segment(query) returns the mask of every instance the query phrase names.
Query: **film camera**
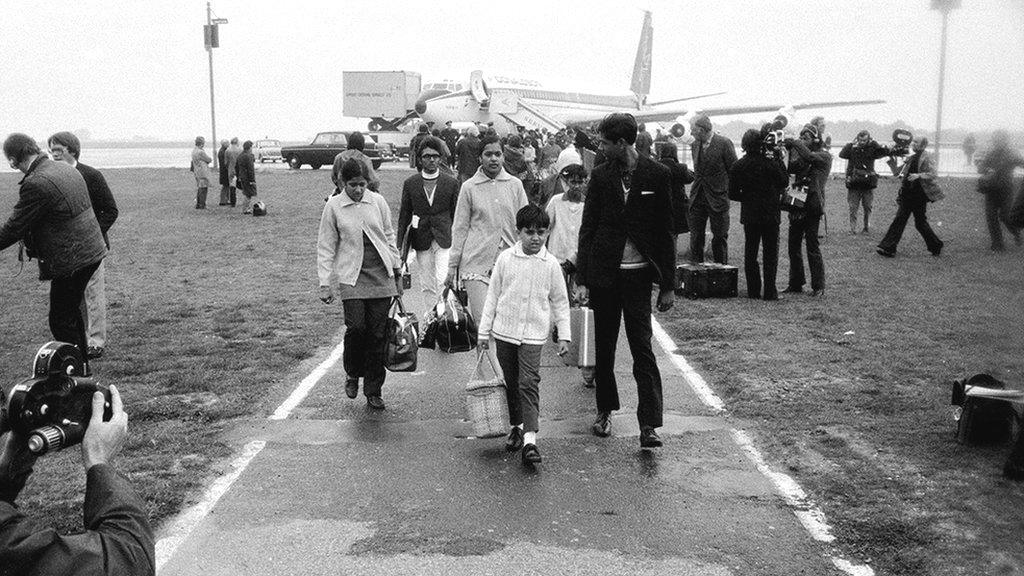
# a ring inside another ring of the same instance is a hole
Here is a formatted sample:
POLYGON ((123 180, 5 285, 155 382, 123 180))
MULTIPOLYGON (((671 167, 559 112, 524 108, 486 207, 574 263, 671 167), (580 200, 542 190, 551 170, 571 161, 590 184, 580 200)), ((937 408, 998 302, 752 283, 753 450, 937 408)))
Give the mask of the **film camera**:
POLYGON ((767 158, 782 158, 784 155, 786 137, 784 130, 788 122, 784 115, 777 115, 772 122, 764 124, 761 129, 762 142, 761 149, 761 154, 767 158))
POLYGON ((903 129, 896 129, 892 134, 893 144, 891 148, 892 154, 895 156, 904 156, 909 154, 913 136, 910 131, 903 129))
POLYGON ((12 430, 26 436, 29 450, 37 456, 81 443, 92 412, 92 398, 95 391, 102 391, 106 397, 104 419, 111 418, 110 392, 107 386, 96 382, 94 378, 81 376, 85 367, 82 356, 78 348, 70 344, 53 341, 42 346, 35 356, 32 375, 24 380, 0 387, 0 433, 12 430))

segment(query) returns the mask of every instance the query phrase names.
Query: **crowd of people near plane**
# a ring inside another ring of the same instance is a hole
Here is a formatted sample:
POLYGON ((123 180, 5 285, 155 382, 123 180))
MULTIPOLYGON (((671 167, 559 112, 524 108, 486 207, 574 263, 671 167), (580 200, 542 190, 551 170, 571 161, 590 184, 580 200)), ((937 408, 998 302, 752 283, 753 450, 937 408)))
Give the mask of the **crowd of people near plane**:
MULTIPOLYGON (((619 408, 613 367, 615 342, 624 319, 639 393, 638 417, 643 447, 660 447, 661 385, 650 344, 651 286, 658 286, 657 309, 669 310, 674 298, 677 254, 696 264, 705 260, 705 228, 711 227, 711 260, 728 265, 729 205, 739 202, 745 235, 744 260, 747 296, 771 301, 781 298, 776 285, 781 218, 787 207, 789 276, 783 293, 800 294, 809 280, 812 298, 825 296, 825 264, 821 249, 826 185, 834 158, 823 118, 817 117, 793 134, 777 134, 772 125, 746 131, 741 142, 743 157, 738 159, 732 141, 716 132, 708 116, 693 117, 689 135, 690 163, 680 160, 678 146, 669 137, 651 135, 628 114, 611 114, 593 132, 570 128, 553 132, 523 129, 500 137, 491 126, 433 129, 423 124, 410 146, 410 165, 418 170, 404 182, 397 226, 393 225, 386 201, 373 191, 372 169, 356 159, 343 159, 337 186, 346 194, 330 199, 321 223, 318 262, 323 302, 345 301, 347 395, 357 397, 361 378, 369 407, 383 409, 381 340, 391 298, 404 291, 400 279, 406 262, 418 261, 420 288, 437 296, 447 287, 466 291, 468 312, 481 323, 480 346, 503 371, 510 409, 509 451, 522 449, 524 464, 541 461, 537 443, 540 348, 556 323, 560 340, 572 339, 565 321, 567 303, 585 301, 594 309, 597 340, 595 436, 610 435, 610 414, 619 408), (689 247, 676 248, 678 236, 689 232, 689 247), (559 282, 551 283, 550 267, 561 271, 559 282)), ((837 153, 845 160, 851 235, 869 231, 873 189, 879 184, 874 162, 885 157, 899 185, 898 210, 876 252, 892 258, 911 215, 931 254, 941 255, 944 244, 927 223, 927 205, 936 200, 935 171, 925 136, 914 137, 907 151, 879 144, 865 130, 837 153), (863 209, 863 229, 856 226, 863 209)), ((1002 250, 1002 225, 1020 242, 1021 224, 1009 215, 1013 168, 1024 164, 1000 131, 978 164, 994 250, 1002 250)))

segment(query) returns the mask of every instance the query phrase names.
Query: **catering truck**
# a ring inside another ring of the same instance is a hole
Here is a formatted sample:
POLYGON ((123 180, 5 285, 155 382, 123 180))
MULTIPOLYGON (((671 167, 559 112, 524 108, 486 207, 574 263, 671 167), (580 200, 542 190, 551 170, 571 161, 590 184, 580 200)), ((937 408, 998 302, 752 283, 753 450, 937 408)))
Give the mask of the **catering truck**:
POLYGON ((370 118, 369 131, 398 130, 403 122, 416 117, 415 106, 421 90, 421 77, 419 73, 406 71, 343 71, 343 115, 347 117, 370 118))

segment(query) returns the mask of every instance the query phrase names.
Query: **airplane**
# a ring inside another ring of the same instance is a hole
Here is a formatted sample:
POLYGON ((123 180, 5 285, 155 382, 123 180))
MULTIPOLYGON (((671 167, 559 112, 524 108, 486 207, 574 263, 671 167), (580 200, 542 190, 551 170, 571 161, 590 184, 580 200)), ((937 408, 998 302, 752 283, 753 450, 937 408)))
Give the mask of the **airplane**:
POLYGON ((650 88, 653 38, 652 13, 644 10, 644 18, 628 94, 606 95, 546 90, 538 82, 504 77, 485 77, 481 70, 472 71, 467 90, 457 83, 431 84, 421 93, 407 119, 412 118, 414 112, 424 121, 439 126, 450 120, 456 125, 466 125, 470 123, 491 124, 499 134, 516 133, 519 126, 529 129, 556 131, 568 126, 582 126, 594 124, 611 112, 630 112, 640 122, 672 123, 669 132, 676 138, 684 136, 690 119, 698 113, 714 116, 769 112, 791 119, 796 110, 880 104, 885 100, 837 101, 781 105, 777 104, 737 106, 680 108, 666 105, 720 95, 724 92, 697 95, 654 103, 646 102, 650 88), (444 90, 445 86, 459 89, 444 90))

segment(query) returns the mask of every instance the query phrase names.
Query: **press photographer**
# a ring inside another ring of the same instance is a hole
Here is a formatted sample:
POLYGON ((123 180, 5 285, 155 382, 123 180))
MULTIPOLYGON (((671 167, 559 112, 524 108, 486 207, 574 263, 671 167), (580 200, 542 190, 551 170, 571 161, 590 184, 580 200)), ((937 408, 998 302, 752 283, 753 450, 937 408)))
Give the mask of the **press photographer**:
MULTIPOLYGON (((45 347, 37 357, 34 377, 3 388, 3 408, 0 412, 0 576, 67 575, 155 575, 154 537, 143 503, 125 479, 117 473, 111 464, 126 439, 128 418, 116 386, 109 386, 109 408, 102 388, 86 378, 77 379, 62 372, 63 363, 59 357, 53 370, 53 357, 43 358, 45 347), (29 518, 16 507, 15 501, 31 473, 37 457, 46 450, 36 433, 53 440, 60 439, 53 448, 80 440, 83 465, 86 472, 86 492, 83 510, 85 533, 65 536, 29 518), (65 424, 40 428, 30 432, 26 429, 48 418, 65 424), (91 395, 76 394, 76 389, 91 390, 91 395), (85 426, 71 421, 81 416, 85 426)), ((72 346, 52 342, 59 347, 48 350, 56 356, 73 356, 80 369, 81 358, 72 346)))
POLYGON ((777 300, 776 276, 777 272, 780 222, 780 196, 789 183, 777 133, 770 129, 771 125, 766 125, 761 131, 750 129, 744 135, 740 144, 746 154, 731 167, 729 175, 729 196, 731 200, 741 202, 741 220, 745 233, 744 263, 748 297, 769 300, 777 300), (764 270, 763 292, 757 258, 759 244, 763 246, 764 270))
POLYGON ((0 251, 22 240, 29 256, 38 258, 40 280, 51 280, 50 295, 49 326, 55 340, 73 343, 85 354, 87 347, 85 323, 80 309, 87 284, 106 254, 106 248, 98 221, 92 207, 86 183, 79 171, 66 163, 53 161, 46 157, 32 138, 24 134, 15 133, 8 136, 3 145, 3 151, 11 167, 26 174, 20 183, 19 198, 8 221, 0 229, 0 251))
POLYGON ((862 232, 866 235, 870 230, 870 218, 872 211, 874 191, 878 184, 878 175, 875 170, 875 160, 896 155, 903 149, 883 146, 871 138, 870 133, 866 130, 861 130, 854 141, 846 144, 839 153, 839 157, 847 160, 845 183, 848 191, 850 234, 854 236, 857 232, 857 212, 863 204, 864 220, 862 232))
POLYGON ((784 293, 802 293, 805 280, 802 251, 802 243, 806 241, 807 259, 811 277, 812 297, 824 296, 825 285, 824 264, 820 249, 818 232, 824 211, 823 190, 832 159, 831 154, 824 150, 816 128, 809 124, 801 130, 799 140, 788 139, 784 141, 790 153, 789 173, 794 174, 793 186, 806 194, 803 208, 790 212, 788 240, 788 251, 790 262, 789 284, 784 293))

